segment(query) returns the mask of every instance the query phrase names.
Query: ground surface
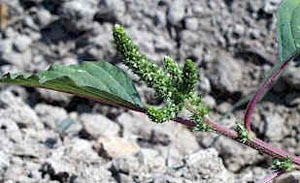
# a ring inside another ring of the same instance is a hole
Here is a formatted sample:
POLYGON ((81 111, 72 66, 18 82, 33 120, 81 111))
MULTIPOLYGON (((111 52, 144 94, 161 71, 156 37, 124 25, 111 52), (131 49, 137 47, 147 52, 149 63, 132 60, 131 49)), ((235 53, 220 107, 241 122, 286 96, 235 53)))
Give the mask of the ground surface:
MULTIPOLYGON (((160 64, 164 55, 170 55, 182 65, 186 58, 194 60, 199 70, 200 81, 197 87, 202 94, 204 102, 212 108, 211 118, 219 119, 235 102, 253 92, 276 61, 276 51, 275 30, 276 22, 275 11, 281 0, 113 0, 4 0, 8 9, 7 26, 1 31, 0 50, 0 73, 11 71, 35 72, 45 69, 51 64, 76 64, 85 60, 100 61, 106 60, 125 69, 115 52, 111 34, 113 25, 117 23, 122 24, 147 56, 160 64)), ((0 182, 9 183, 46 182, 56 183, 133 182, 212 183, 223 182, 252 183, 267 174, 271 159, 251 149, 214 134, 194 134, 183 126, 172 122, 160 125, 150 123, 144 115, 102 105, 85 99, 39 89, 26 88, 17 86, 1 86, 0 99, 0 182), (62 133, 59 126, 70 121, 75 123, 62 133)), ((300 71, 291 65, 259 107, 254 118, 254 128, 258 137, 296 154, 300 154, 299 139, 300 100, 299 96, 300 82, 300 71)), ((150 104, 159 105, 161 101, 155 98, 151 90, 137 83, 137 87, 144 101, 150 104)), ((232 127, 236 121, 241 121, 243 116, 243 107, 228 119, 219 122, 232 127)))

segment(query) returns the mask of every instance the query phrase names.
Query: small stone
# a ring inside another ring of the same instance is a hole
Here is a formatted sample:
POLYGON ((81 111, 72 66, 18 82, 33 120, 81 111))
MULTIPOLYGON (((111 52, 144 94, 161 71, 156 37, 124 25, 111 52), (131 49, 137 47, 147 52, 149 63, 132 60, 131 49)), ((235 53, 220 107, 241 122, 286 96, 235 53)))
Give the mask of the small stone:
POLYGON ((196 182, 200 180, 209 180, 209 182, 221 182, 232 183, 234 182, 233 175, 227 171, 222 163, 221 159, 218 156, 218 154, 216 150, 211 148, 212 149, 201 150, 189 155, 183 160, 185 164, 184 168, 179 169, 177 174, 179 173, 186 179, 188 179, 194 182, 196 182))
POLYGON ((13 43, 12 39, 3 39, 5 40, 1 40, 0 49, 0 54, 1 56, 5 54, 10 54, 12 51, 13 43))
POLYGON ((101 136, 109 137, 114 136, 118 136, 120 129, 119 125, 109 119, 104 116, 96 114, 83 114, 80 116, 80 120, 83 126, 83 129, 91 136, 95 139, 96 139, 101 136))
POLYGON ((172 2, 168 10, 167 17, 168 22, 172 25, 176 25, 184 18, 185 12, 185 6, 184 1, 180 0, 175 0, 177 1, 172 2))
POLYGON ((238 36, 242 36, 245 32, 245 27, 244 29, 243 25, 237 24, 234 26, 234 30, 233 30, 235 34, 240 35, 238 36))
POLYGON ((57 127, 58 123, 67 118, 67 112, 62 108, 52 106, 44 104, 37 104, 34 109, 37 114, 42 122, 48 127, 49 127, 52 129, 57 129, 57 127))
POLYGON ((0 93, 0 105, 2 105, 6 107, 4 109, 0 109, 0 118, 5 119, 10 119, 14 121, 19 127, 27 128, 30 127, 34 127, 38 129, 43 129, 43 125, 40 122, 34 110, 32 109, 25 103, 19 98, 15 96, 11 93, 7 91, 4 91, 0 93))
POLYGON ((22 140, 22 135, 20 130, 16 123, 10 119, 2 118, 0 118, 0 127, 4 129, 3 130, 9 139, 14 141, 17 142, 21 142, 22 140))
POLYGON ((211 91, 211 86, 210 82, 208 78, 204 76, 202 76, 201 75, 199 84, 200 90, 200 91, 206 93, 210 93, 211 91))
POLYGON ((283 133, 283 128, 285 120, 277 113, 269 114, 271 113, 264 113, 263 116, 264 116, 265 128, 265 134, 272 142, 281 140, 282 138, 283 140, 284 131, 283 133))
POLYGON ((217 106, 217 110, 221 113, 224 114, 230 110, 231 108, 231 107, 230 103, 226 102, 224 102, 222 103, 217 106))
POLYGON ((190 30, 195 31, 198 29, 198 19, 196 18, 187 18, 184 20, 186 28, 190 30))
POLYGON ((275 179, 274 183, 300 183, 300 172, 298 171, 295 171, 291 172, 285 173, 279 177, 275 179))
POLYGON ((123 18, 122 17, 124 14, 126 10, 126 6, 123 0, 101 0, 99 4, 99 10, 96 15, 96 19, 100 19, 103 21, 118 21, 123 18))
POLYGON ((15 49, 16 47, 16 50, 22 53, 23 52, 27 50, 27 48, 28 50, 31 44, 32 44, 32 40, 30 36, 26 35, 21 35, 17 36, 14 40, 14 44, 13 42, 15 49))
POLYGON ((52 18, 51 14, 48 10, 44 9, 40 9, 37 13, 37 19, 39 24, 43 27, 47 25, 52 21, 52 18))
POLYGON ((165 159, 160 155, 159 155, 158 151, 151 149, 142 149, 137 153, 137 157, 139 161, 141 166, 146 169, 143 171, 150 172, 163 172, 165 169, 165 159))
POLYGON ((285 82, 292 87, 296 89, 300 90, 300 73, 297 67, 293 66, 289 66, 283 74, 282 77, 285 82))
POLYGON ((113 167, 117 170, 115 171, 126 173, 124 174, 129 174, 133 172, 136 172, 140 170, 139 162, 137 158, 134 156, 125 156, 117 158, 112 161, 113 167))
POLYGON ((241 82, 243 75, 241 66, 239 64, 232 56, 225 52, 221 52, 220 56, 219 54, 217 61, 216 59, 214 65, 214 69, 213 71, 209 76, 211 82, 214 87, 222 91, 233 92, 238 91, 240 90, 239 83, 241 82))
POLYGON ((216 101, 212 96, 208 95, 206 95, 206 96, 201 99, 201 100, 205 105, 206 106, 212 109, 213 108, 216 106, 216 101))
POLYGON ((39 88, 37 88, 37 91, 39 95, 40 99, 48 101, 52 103, 58 102, 64 104, 68 104, 73 96, 73 95, 56 91, 50 90, 39 88))
POLYGON ((122 138, 118 137, 101 137, 97 140, 97 144, 96 147, 95 147, 102 156, 109 158, 115 158, 119 157, 132 155, 138 152, 139 149, 137 145, 130 142, 122 138))

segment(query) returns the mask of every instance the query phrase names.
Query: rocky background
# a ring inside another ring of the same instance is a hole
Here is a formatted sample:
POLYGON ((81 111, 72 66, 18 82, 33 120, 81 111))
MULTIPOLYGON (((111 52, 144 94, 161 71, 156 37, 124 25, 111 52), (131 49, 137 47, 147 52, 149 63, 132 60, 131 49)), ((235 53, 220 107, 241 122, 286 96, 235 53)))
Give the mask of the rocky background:
MULTIPOLYGON (((160 64, 164 55, 170 55, 182 65, 185 59, 189 58, 194 61, 199 69, 200 82, 197 86, 203 97, 203 101, 212 108, 211 117, 219 120, 235 102, 254 92, 264 77, 276 62, 276 19, 275 12, 281 0, 7 0, 3 0, 7 7, 7 25, 2 21, 0 48, 0 73, 11 71, 35 72, 46 69, 50 64, 76 64, 85 60, 100 61, 106 60, 125 69, 115 51, 112 41, 112 28, 115 23, 122 24, 147 56, 160 64)), ((69 95, 38 89, 1 85, 0 100, 0 183, 94 183, 98 182, 109 183, 193 183, 253 183, 270 172, 271 159, 249 148, 217 135, 209 133, 193 133, 183 126, 172 122, 159 125, 152 123, 142 114, 107 106, 69 95)), ((300 154, 299 140, 300 98, 300 72, 292 64, 259 106, 254 117, 254 128, 258 137, 279 147, 286 148, 290 153, 300 154)), ((153 105, 158 105, 162 102, 153 96, 153 92, 137 82, 137 87, 144 101, 153 105)), ((242 120, 244 108, 240 108, 228 119, 219 121, 224 125, 231 127, 242 120)), ((290 182, 300 176, 296 171, 276 182, 290 182)))

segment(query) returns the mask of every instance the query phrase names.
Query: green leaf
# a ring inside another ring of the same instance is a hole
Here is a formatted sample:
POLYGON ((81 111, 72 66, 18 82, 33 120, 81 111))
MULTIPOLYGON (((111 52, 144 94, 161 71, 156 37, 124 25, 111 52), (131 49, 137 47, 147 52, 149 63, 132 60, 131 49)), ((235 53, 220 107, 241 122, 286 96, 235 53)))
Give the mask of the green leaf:
POLYGON ((277 31, 278 51, 278 62, 280 63, 300 53, 300 0, 283 0, 278 9, 277 16, 277 31))
POLYGON ((0 83, 12 84, 16 84, 25 86, 45 88, 72 94, 92 99, 103 103, 126 107, 135 110, 143 110, 144 106, 142 103, 134 85, 125 72, 107 62, 83 62, 83 64, 66 66, 54 65, 47 70, 36 74, 10 74, 10 73, 3 75, 0 79, 0 83))

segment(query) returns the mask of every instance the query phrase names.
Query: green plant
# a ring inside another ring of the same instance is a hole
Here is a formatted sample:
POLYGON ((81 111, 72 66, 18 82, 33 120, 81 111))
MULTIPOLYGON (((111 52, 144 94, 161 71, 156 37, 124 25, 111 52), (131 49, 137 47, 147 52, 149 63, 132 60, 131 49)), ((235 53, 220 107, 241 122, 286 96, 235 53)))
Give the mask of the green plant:
POLYGON ((124 71, 106 62, 85 62, 79 65, 63 66, 53 65, 48 70, 35 74, 5 74, 0 79, 0 83, 17 84, 32 87, 39 87, 73 94, 95 100, 104 103, 126 108, 144 113, 154 122, 161 123, 171 120, 185 125, 195 131, 199 131, 204 132, 209 131, 224 135, 232 139, 255 149, 274 158, 273 167, 274 173, 261 181, 265 183, 287 171, 291 171, 300 166, 300 158, 278 148, 273 147, 265 142, 257 138, 251 130, 251 117, 257 102, 288 64, 290 62, 300 54, 300 0, 284 0, 279 7, 277 17, 278 61, 271 73, 259 88, 250 101, 245 114, 244 125, 236 124, 235 130, 228 129, 211 120, 208 115, 209 111, 201 102, 201 97, 195 92, 195 84, 197 81, 197 72, 194 63, 190 60, 186 60, 182 70, 173 59, 168 56, 163 58, 163 69, 149 60, 145 55, 141 54, 122 26, 116 25, 113 30, 113 35, 117 50, 127 67, 140 78, 143 83, 154 89, 156 95, 163 99, 164 105, 160 108, 148 106, 142 103, 133 83, 124 71), (187 118, 179 117, 178 114, 183 108, 187 109, 192 114, 187 118))

